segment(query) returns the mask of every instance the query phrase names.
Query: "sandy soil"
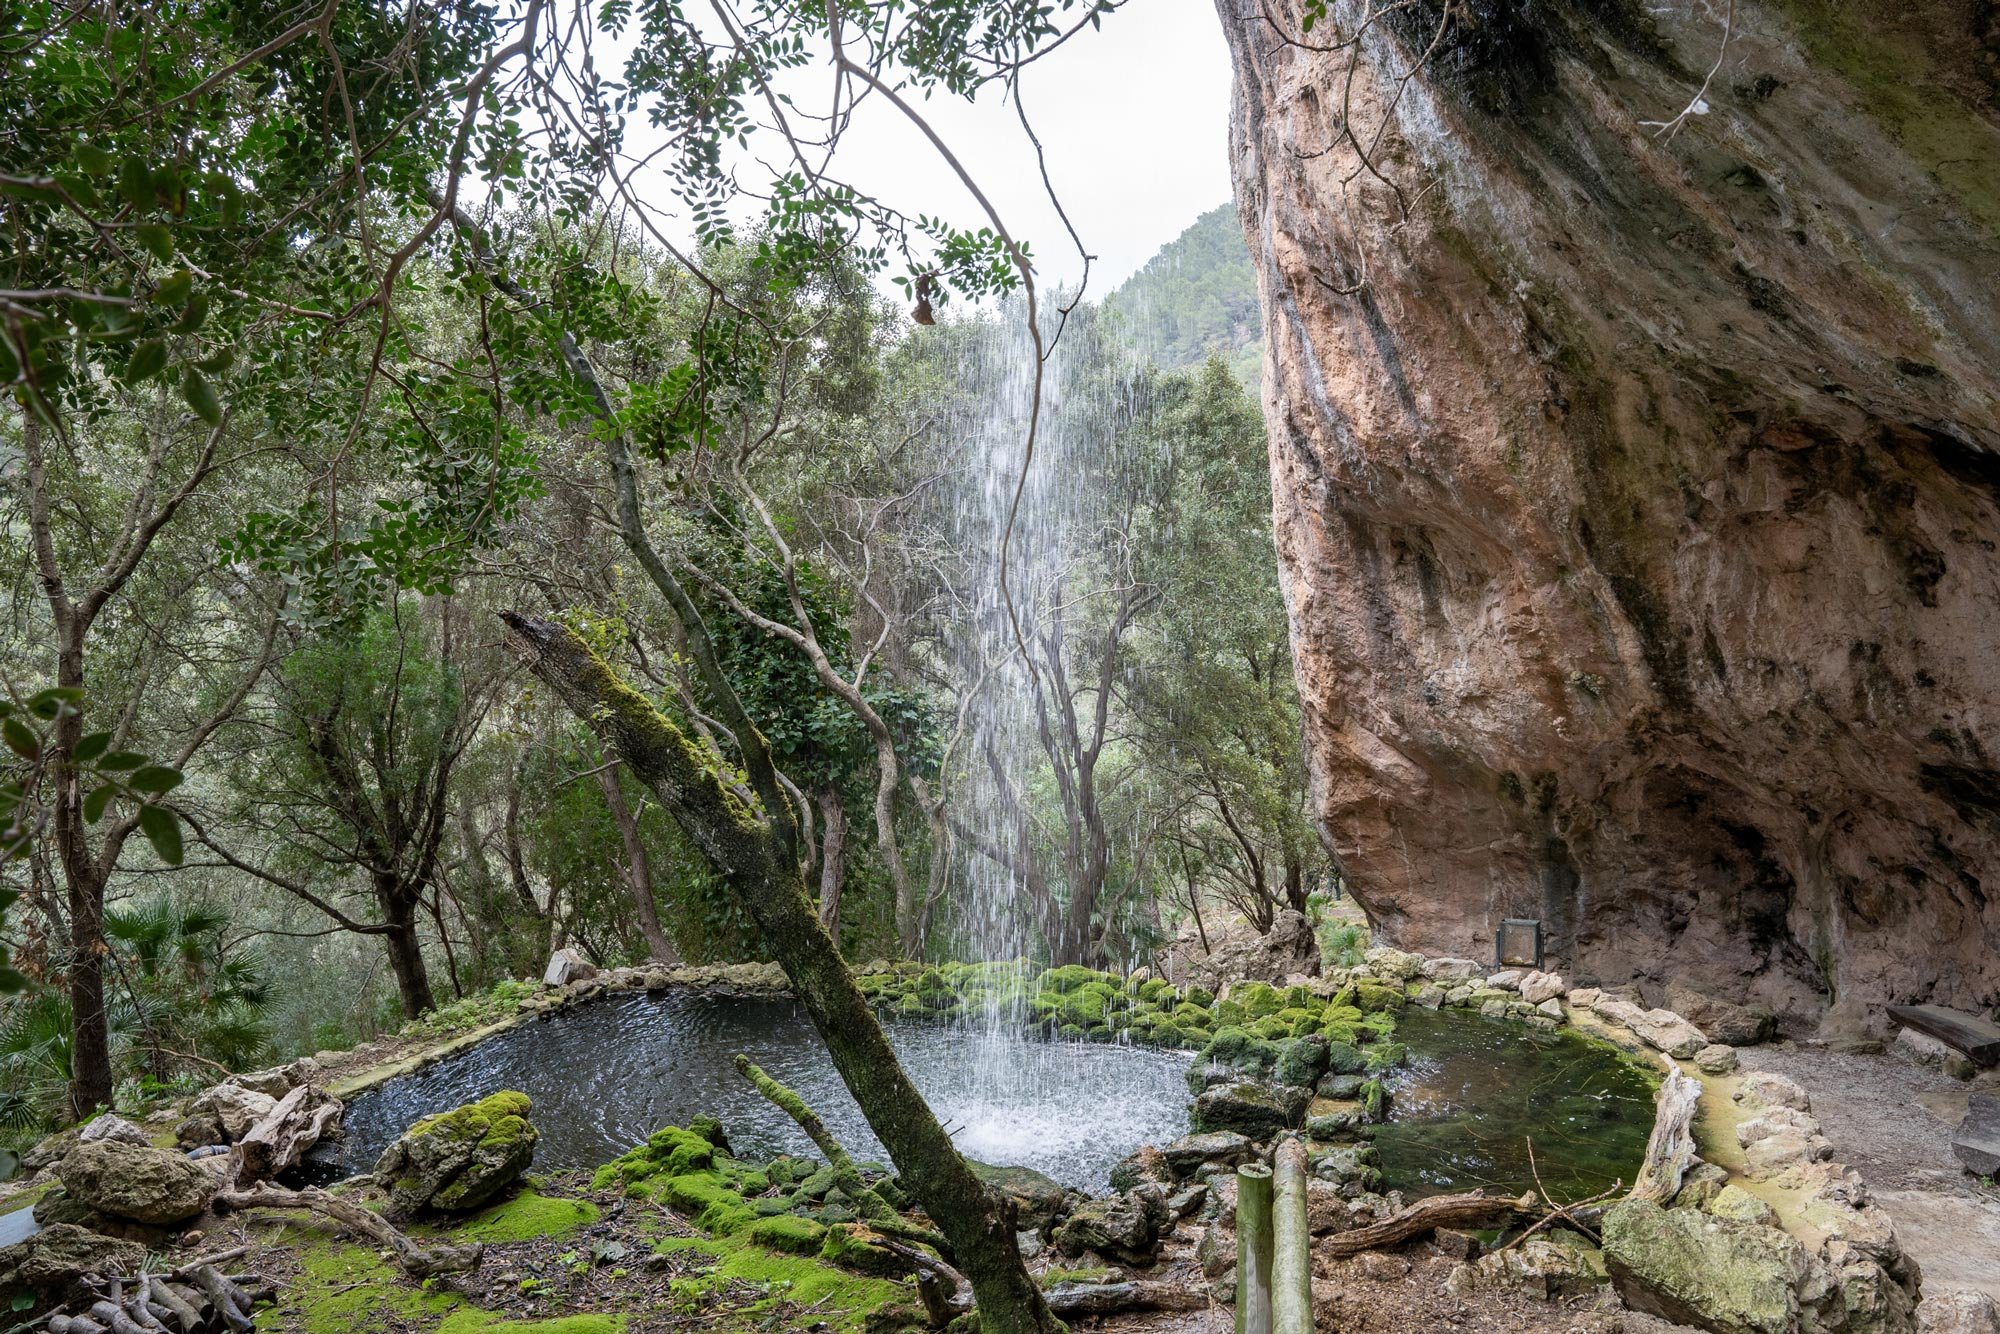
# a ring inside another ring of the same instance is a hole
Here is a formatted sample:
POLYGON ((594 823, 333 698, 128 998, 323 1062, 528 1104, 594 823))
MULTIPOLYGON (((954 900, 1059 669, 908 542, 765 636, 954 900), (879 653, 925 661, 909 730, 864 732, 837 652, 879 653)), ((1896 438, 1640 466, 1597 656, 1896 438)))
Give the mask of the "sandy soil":
MULTIPOLYGON (((1920 1263, 1926 1291, 1959 1287, 1976 1289, 2000 1299, 2000 1188, 1982 1184, 1960 1166, 1950 1151, 1949 1134, 1964 1115, 1971 1086, 1902 1054, 1895 1047, 1882 1054, 1848 1054, 1805 1043, 1782 1043, 1742 1052, 1745 1067, 1786 1074, 1805 1088, 1838 1160, 1858 1168, 1876 1200, 1894 1218, 1904 1249, 1920 1263)), ((1987 1073, 1981 1083, 2000 1084, 2000 1074, 1987 1073)))

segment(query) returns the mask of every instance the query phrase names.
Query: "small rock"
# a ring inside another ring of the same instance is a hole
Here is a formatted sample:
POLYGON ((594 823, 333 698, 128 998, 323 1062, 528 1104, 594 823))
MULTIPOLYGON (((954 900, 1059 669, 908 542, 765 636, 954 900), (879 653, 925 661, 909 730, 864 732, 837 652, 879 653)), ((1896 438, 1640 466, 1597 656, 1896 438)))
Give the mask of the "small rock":
POLYGON ((1399 983, 1413 980, 1425 974, 1426 962, 1421 955, 1406 952, 1387 947, 1375 947, 1365 952, 1364 959, 1368 966, 1376 975, 1399 983))
POLYGON ((1056 1228, 1052 1239, 1056 1248, 1065 1256, 1076 1257, 1088 1250, 1133 1265, 1145 1265, 1152 1261, 1158 1237, 1153 1209, 1133 1191, 1102 1199, 1086 1201, 1073 1210, 1068 1218, 1056 1228))
POLYGON ((1399 1256, 1377 1251, 1367 1251, 1360 1254, 1357 1260, 1359 1271, 1368 1279, 1378 1282, 1394 1282, 1402 1279, 1408 1275, 1411 1267, 1408 1261, 1399 1256))
POLYGON ((191 1116, 211 1116, 218 1122, 226 1139, 232 1142, 240 1140, 245 1133, 276 1106, 276 1098, 232 1083, 225 1082, 207 1090, 196 1098, 189 1108, 191 1116))
POLYGON ((1730 1182, 1727 1171, 1712 1163, 1698 1160, 1685 1175, 1678 1191, 1671 1202, 1673 1206, 1679 1208, 1703 1208, 1730 1182))
POLYGON ((1484 984, 1487 988, 1506 991, 1517 991, 1523 978, 1528 975, 1526 970, 1516 969, 1503 969, 1484 978, 1484 984))
POLYGON ((1443 1256, 1461 1261, 1477 1260, 1483 1248, 1481 1241, 1475 1233, 1461 1229, 1439 1228, 1433 1233, 1432 1244, 1443 1256))
POLYGON ((1421 1007, 1433 1010, 1440 1009, 1445 1005, 1448 993, 1445 988, 1435 983, 1426 983, 1412 998, 1413 1003, 1421 1007))
POLYGON ((1693 1060, 1698 1070, 1710 1075, 1723 1075, 1738 1068, 1738 1055, 1734 1048, 1722 1043, 1711 1043, 1695 1053, 1693 1060))
POLYGON ((196 1115, 186 1118, 177 1124, 175 1131, 175 1141, 184 1150, 196 1150, 212 1146, 220 1146, 227 1142, 220 1120, 212 1116, 196 1115))
POLYGON ((1038 1231, 1023 1231, 1016 1234, 1017 1247, 1024 1260, 1031 1260, 1041 1255, 1047 1247, 1038 1231))
POLYGON ((1147 1144, 1116 1164, 1110 1172, 1110 1182, 1114 1190, 1129 1191, 1146 1180, 1170 1185, 1174 1179, 1172 1168, 1160 1150, 1147 1144))
POLYGON ((1310 1088, 1245 1081, 1208 1089, 1196 1098, 1192 1119, 1195 1128, 1205 1131, 1235 1131, 1257 1139, 1266 1139, 1282 1130, 1299 1126, 1313 1094, 1310 1088))
POLYGON ((1771 1226, 1777 1226, 1777 1214, 1769 1204, 1736 1185, 1729 1184, 1722 1187, 1704 1207, 1711 1215, 1736 1221, 1771 1226))
POLYGON ((1545 1017, 1560 1021, 1565 1018, 1565 1012, 1560 999, 1550 998, 1539 1003, 1536 1007, 1537 1012, 1545 1017))
POLYGON ((1431 980, 1441 982, 1468 982, 1479 978, 1482 973, 1481 965, 1470 959, 1445 957, 1427 960, 1423 969, 1424 976, 1431 980))
POLYGON ((1769 1040, 1776 1032, 1776 1017, 1771 1011, 1747 1006, 1709 995, 1681 982, 1668 982, 1665 995, 1667 1007, 1687 1018, 1717 1042, 1735 1046, 1753 1046, 1769 1040))
POLYGON ((1570 992, 1568 998, 1572 1006, 1577 1008, 1588 1009, 1592 1008, 1602 996, 1601 990, 1594 988, 1577 988, 1570 992))

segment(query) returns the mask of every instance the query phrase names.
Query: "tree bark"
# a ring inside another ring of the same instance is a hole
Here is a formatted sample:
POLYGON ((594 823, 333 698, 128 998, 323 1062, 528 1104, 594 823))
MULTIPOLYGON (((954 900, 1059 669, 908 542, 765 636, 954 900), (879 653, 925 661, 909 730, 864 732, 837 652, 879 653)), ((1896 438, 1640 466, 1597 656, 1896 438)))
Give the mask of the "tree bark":
POLYGON ((680 961, 678 952, 663 928, 658 912, 649 860, 636 817, 623 795, 616 762, 599 766, 596 777, 622 841, 625 853, 627 870, 625 878, 637 920, 647 944, 649 957, 656 962, 673 963, 680 961))
POLYGON ((819 920, 831 938, 838 943, 842 892, 844 879, 847 818, 839 788, 830 784, 817 795, 823 830, 820 864, 819 920))
POLYGON ((434 1006, 417 923, 416 902, 405 895, 399 885, 380 883, 379 876, 376 891, 385 924, 390 928, 385 934, 389 963, 398 987, 400 1003, 406 1018, 416 1019, 434 1006))
POLYGON ((511 641, 538 677, 619 754, 695 841, 757 924, 830 1052, 834 1064, 915 1196, 953 1246, 979 1299, 984 1334, 1053 1334, 1060 1326, 1026 1270, 1015 1242, 1016 1213, 1011 1201, 985 1187, 966 1165, 907 1075, 832 940, 818 919, 788 839, 775 836, 766 816, 725 787, 700 749, 678 727, 622 682, 572 632, 557 623, 505 613, 511 641))

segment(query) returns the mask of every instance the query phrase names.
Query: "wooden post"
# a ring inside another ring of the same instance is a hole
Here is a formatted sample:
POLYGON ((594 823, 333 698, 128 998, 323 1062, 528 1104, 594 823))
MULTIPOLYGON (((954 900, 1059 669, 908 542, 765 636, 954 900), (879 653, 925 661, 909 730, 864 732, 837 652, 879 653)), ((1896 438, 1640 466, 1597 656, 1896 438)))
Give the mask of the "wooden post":
POLYGON ((1307 1162, 1304 1144, 1295 1137, 1283 1140, 1275 1151, 1272 1178, 1272 1243, 1270 1313, 1272 1334, 1313 1334, 1311 1287, 1310 1234, 1307 1217, 1307 1162))
POLYGON ((1273 1169, 1261 1163, 1249 1163, 1238 1167, 1236 1218, 1238 1253, 1234 1334, 1272 1334, 1273 1169))

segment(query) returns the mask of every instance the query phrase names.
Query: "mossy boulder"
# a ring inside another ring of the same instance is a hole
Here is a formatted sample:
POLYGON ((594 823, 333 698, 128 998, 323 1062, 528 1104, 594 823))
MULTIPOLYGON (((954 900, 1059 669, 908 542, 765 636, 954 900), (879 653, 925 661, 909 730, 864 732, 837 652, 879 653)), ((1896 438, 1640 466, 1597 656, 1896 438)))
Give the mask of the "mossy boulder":
POLYGON ((1062 1212, 1068 1194, 1061 1185, 1042 1173, 1026 1167, 988 1164, 967 1158, 967 1164, 982 1182, 1001 1191, 1016 1202, 1020 1220, 1025 1229, 1045 1230, 1062 1212))
POLYGON ((1329 1044, 1327 1068, 1330 1072, 1340 1074, 1363 1074, 1367 1069, 1367 1057, 1360 1047, 1349 1042, 1333 1042, 1329 1044))
POLYGON ((856 1223, 829 1227, 825 1233, 819 1253, 820 1259, 857 1273, 880 1277, 898 1276, 909 1271, 908 1261, 878 1244, 880 1236, 862 1225, 856 1223))
POLYGON ((375 1167, 377 1177, 388 1185, 393 1210, 405 1215, 428 1208, 455 1212, 479 1208, 512 1183, 532 1162, 539 1135, 527 1119, 532 1107, 526 1093, 503 1091, 417 1123, 385 1151, 375 1167))
POLYGON ((1192 1118, 1193 1127, 1199 1131, 1236 1131, 1254 1139, 1267 1139, 1281 1131, 1299 1126, 1313 1095, 1310 1088, 1245 1081, 1211 1088, 1197 1096, 1192 1118))
POLYGON ((1311 1086, 1327 1071, 1330 1057, 1330 1045, 1327 1040, 1316 1035, 1294 1037, 1283 1045, 1274 1066, 1275 1077, 1282 1085, 1311 1086))
POLYGON ((1812 1259, 1798 1240, 1783 1231, 1759 1224, 1723 1219, 1692 1209, 1665 1209, 1649 1201, 1626 1200, 1612 1207, 1603 1218, 1604 1261, 1623 1301, 1633 1309, 1719 1334, 1793 1334, 1800 1326, 1800 1283, 1811 1279, 1812 1259))
POLYGON ((812 1220, 784 1214, 762 1218, 751 1225, 748 1234, 751 1240, 774 1250, 800 1255, 818 1254, 824 1244, 827 1230, 824 1224, 812 1220))
POLYGON ((219 1179, 180 1153, 106 1139, 76 1144, 55 1168, 68 1198, 83 1207, 121 1219, 156 1226, 174 1225, 202 1214, 215 1194, 219 1179))

